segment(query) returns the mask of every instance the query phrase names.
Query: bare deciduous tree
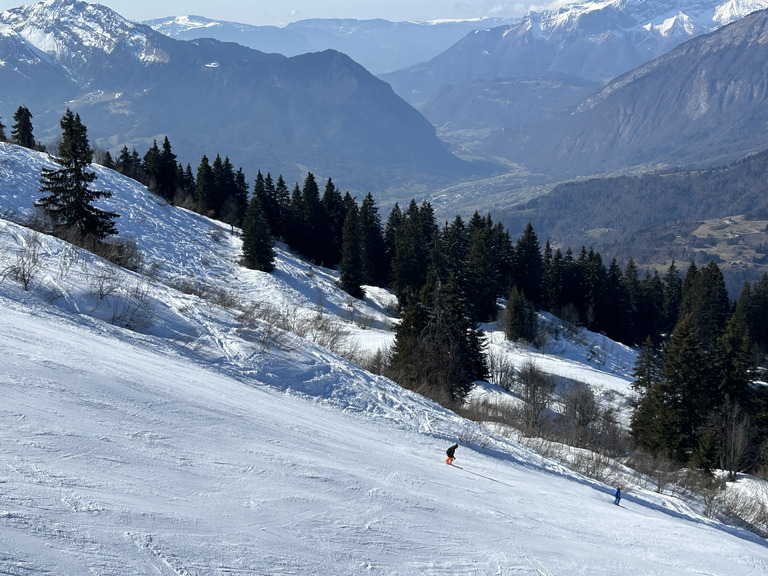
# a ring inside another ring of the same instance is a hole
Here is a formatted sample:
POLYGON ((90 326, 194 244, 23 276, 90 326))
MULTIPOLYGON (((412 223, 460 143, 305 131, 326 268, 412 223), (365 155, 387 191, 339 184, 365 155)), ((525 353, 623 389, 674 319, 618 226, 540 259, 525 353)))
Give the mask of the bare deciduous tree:
POLYGON ((555 386, 554 380, 537 367, 535 362, 529 360, 523 365, 517 380, 517 391, 524 402, 523 411, 523 424, 527 433, 540 434, 543 422, 543 414, 550 406, 555 386))
POLYGON ((736 480, 736 476, 751 444, 751 421, 749 415, 745 413, 739 404, 726 399, 721 416, 722 435, 721 444, 721 467, 728 472, 728 479, 732 482, 736 480))

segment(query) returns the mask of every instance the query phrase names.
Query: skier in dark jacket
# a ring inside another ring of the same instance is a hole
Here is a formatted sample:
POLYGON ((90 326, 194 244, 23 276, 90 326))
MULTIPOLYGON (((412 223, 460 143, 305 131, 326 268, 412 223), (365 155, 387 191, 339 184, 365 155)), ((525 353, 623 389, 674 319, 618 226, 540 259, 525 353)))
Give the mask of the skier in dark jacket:
POLYGON ((614 504, 619 505, 621 498, 621 491, 623 487, 622 485, 619 485, 614 492, 615 500, 614 504))
POLYGON ((455 451, 458 447, 458 444, 454 444, 446 450, 447 457, 445 461, 447 465, 448 464, 452 464, 452 463, 455 458, 454 453, 455 455, 455 451))

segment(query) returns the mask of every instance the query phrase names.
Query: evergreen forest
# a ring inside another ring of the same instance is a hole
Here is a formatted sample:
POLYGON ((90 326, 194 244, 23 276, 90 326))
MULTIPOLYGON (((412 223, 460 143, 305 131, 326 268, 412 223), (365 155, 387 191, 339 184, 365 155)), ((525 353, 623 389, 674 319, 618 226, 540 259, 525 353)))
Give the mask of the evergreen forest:
MULTIPOLYGON (((243 229, 243 265, 270 273, 275 267, 274 243, 278 240, 316 265, 339 269, 341 287, 354 298, 364 298, 366 286, 388 287, 397 295, 399 321, 393 346, 381 360, 381 371, 399 383, 450 407, 458 407, 477 380, 487 379, 490 369, 481 325, 500 321, 508 339, 540 344, 544 338, 537 313, 546 311, 568 325, 585 328, 641 350, 634 372, 635 399, 630 431, 636 445, 649 453, 706 471, 721 468, 732 474, 761 465, 768 454, 768 400, 761 369, 768 355, 768 276, 745 283, 736 301, 730 300, 722 273, 714 260, 701 267, 692 262, 682 271, 673 261, 666 270, 640 270, 633 259, 605 261, 595 249, 543 246, 530 222, 515 240, 502 224, 476 211, 466 222, 461 216, 440 224, 429 202, 412 199, 405 208, 395 204, 384 220, 371 193, 360 200, 340 190, 330 177, 321 184, 311 172, 291 187, 281 177, 258 171, 251 189, 242 169, 235 169, 227 157, 202 157, 196 170, 178 163, 167 136, 159 147, 156 141, 143 156, 124 147, 115 160, 108 152, 93 153, 79 117, 68 110, 62 120, 63 138, 55 153, 60 170, 43 170, 39 206, 53 217, 56 225, 101 239, 115 233, 115 214, 93 210, 92 201, 109 193, 87 191, 95 176, 84 169, 93 160, 139 181, 166 201, 243 229)), ((10 140, 22 146, 42 148, 34 139, 29 110, 18 108, 10 140)), ((7 137, 0 122, 0 139, 7 137)))

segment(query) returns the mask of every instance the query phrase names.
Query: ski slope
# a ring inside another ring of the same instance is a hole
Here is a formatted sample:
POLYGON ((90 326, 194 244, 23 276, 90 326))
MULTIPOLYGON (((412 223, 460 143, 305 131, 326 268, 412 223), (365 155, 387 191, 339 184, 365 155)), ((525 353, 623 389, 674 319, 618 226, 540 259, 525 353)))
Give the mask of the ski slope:
MULTIPOLYGON (((334 273, 311 268, 281 249, 273 276, 238 267, 238 240, 211 220, 159 203, 133 182, 99 168, 97 184, 116 193, 105 205, 121 214, 118 229, 135 237, 149 263, 162 261, 151 279, 119 271, 120 286, 101 298, 95 280, 110 266, 51 237, 32 238, 24 228, 0 219, 0 269, 6 269, 29 242, 39 243, 40 267, 27 292, 7 274, 0 283, 0 574, 19 575, 368 575, 699 575, 740 576, 768 574, 768 548, 764 539, 707 519, 681 500, 631 487, 619 508, 612 504, 612 488, 582 477, 350 363, 308 340, 296 337, 270 347, 261 337, 273 328, 262 321, 244 330, 236 312, 173 286, 193 282, 232 291, 240 299, 292 307, 295 314, 347 317, 352 304, 334 285, 334 273), (139 284, 150 312, 132 331, 113 320, 120 302, 129 302, 139 284), (458 441, 456 468, 443 464, 444 449, 458 441)), ((0 213, 21 215, 37 196, 37 179, 44 156, 0 143, 0 213)), ((537 362, 621 391, 628 379, 621 366, 578 364, 579 354, 563 349, 560 356, 537 357, 537 362)), ((391 339, 382 295, 365 303, 353 303, 357 314, 368 316, 378 327, 350 327, 353 336, 372 348, 391 339)), ((509 348, 521 358, 533 352, 509 348)))

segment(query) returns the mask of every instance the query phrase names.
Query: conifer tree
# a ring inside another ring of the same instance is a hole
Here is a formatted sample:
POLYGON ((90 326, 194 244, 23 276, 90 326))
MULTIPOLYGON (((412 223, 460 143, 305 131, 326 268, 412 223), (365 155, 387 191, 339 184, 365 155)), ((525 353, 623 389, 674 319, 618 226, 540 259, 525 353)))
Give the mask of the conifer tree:
POLYGON ((663 278, 663 293, 662 322, 661 327, 662 331, 668 335, 673 329, 678 320, 681 298, 682 300, 682 288, 683 282, 673 260, 663 278))
MULTIPOLYGON (((632 328, 637 319, 633 307, 628 283, 622 271, 614 257, 609 266, 606 279, 605 296, 600 310, 601 326, 609 338, 623 342, 629 342, 632 336, 632 328)), ((635 293, 640 293, 638 288, 635 293)))
POLYGON ((579 264, 582 269, 584 288, 584 310, 587 327, 595 331, 599 331, 603 330, 602 324, 605 320, 604 315, 600 315, 601 304, 604 298, 607 273, 600 254, 592 249, 585 253, 583 247, 580 255, 579 264))
POLYGON ((496 302, 499 288, 500 256, 498 247, 495 242, 493 225, 489 215, 488 219, 481 218, 476 211, 468 224, 468 250, 465 268, 465 288, 472 320, 476 322, 487 322, 495 319, 497 313, 496 302))
POLYGON ((344 200, 331 178, 328 178, 322 199, 321 201, 328 217, 330 226, 333 236, 333 242, 328 245, 330 261, 334 262, 339 262, 341 257, 341 248, 343 241, 343 230, 346 223, 347 212, 344 200))
POLYGON ((529 342, 534 342, 536 338, 537 323, 535 307, 515 285, 513 284, 505 310, 505 335, 508 340, 514 341, 523 340, 529 342))
POLYGON ((297 182, 291 193, 288 208, 285 212, 285 217, 284 221, 285 225, 285 240, 291 248, 303 254, 303 249, 305 240, 306 224, 303 217, 304 213, 301 191, 297 182))
POLYGON ((446 268, 449 273, 454 274, 460 286, 465 288, 466 284, 466 269, 469 252, 469 233, 465 224, 461 216, 457 215, 452 222, 445 225, 441 232, 441 249, 444 255, 446 268))
POLYGON ((177 162, 176 155, 172 152, 172 148, 169 139, 165 136, 161 150, 159 154, 156 178, 157 182, 157 190, 158 194, 169 202, 173 200, 176 194, 178 185, 177 178, 177 162))
POLYGON ((105 168, 114 169, 115 167, 114 161, 109 151, 107 150, 108 151, 104 151, 103 158, 101 165, 105 167, 105 168))
POLYGON ((338 263, 337 254, 335 248, 334 235, 328 214, 321 200, 317 183, 313 174, 309 172, 306 177, 301 192, 301 206, 302 238, 299 248, 303 255, 315 263, 332 267, 338 263))
POLYGON ((680 316, 688 318, 694 335, 709 353, 714 353, 719 338, 723 332, 730 314, 730 303, 722 273, 714 261, 711 261, 700 270, 696 272, 690 280, 686 277, 684 284, 680 312, 680 316))
POLYGON ((201 214, 205 215, 214 216, 212 195, 214 194, 214 187, 215 183, 214 179, 213 170, 206 155, 203 155, 197 170, 195 190, 195 199, 196 211, 201 214))
POLYGON ((637 395, 632 403, 634 410, 632 414, 630 425, 630 433, 638 444, 656 456, 665 451, 665 444, 664 439, 668 433, 663 428, 663 422, 660 414, 664 407, 662 395, 662 381, 663 377, 661 360, 652 339, 647 338, 644 342, 632 372, 633 377, 632 388, 637 395))
POLYGON ((435 241, 438 236, 438 229, 431 205, 426 201, 419 207, 413 198, 404 214, 402 224, 399 226, 395 240, 395 255, 392 263, 393 277, 393 282, 399 301, 402 303, 409 293, 418 294, 426 283, 429 268, 425 264, 429 262, 430 255, 435 241))
POLYGON ((359 299, 364 299, 364 292, 361 285, 362 281, 361 234, 359 213, 357 207, 354 203, 346 209, 346 217, 343 229, 341 261, 340 266, 342 288, 353 297, 359 299))
POLYGON ((388 268, 386 260, 384 239, 380 215, 372 195, 368 193, 361 204, 360 213, 361 249, 361 271, 363 284, 383 287, 387 284, 388 268))
POLYGON ((737 310, 731 317, 718 343, 716 365, 718 384, 717 396, 713 403, 719 405, 729 402, 745 409, 752 405, 752 396, 750 372, 754 369, 745 315, 741 310, 737 310))
POLYGON ((274 244, 268 223, 264 217, 260 197, 254 194, 249 203, 243 221, 243 249, 244 263, 247 267, 271 273, 275 267, 275 255, 274 244))
POLYGON ((0 118, 0 142, 2 142, 6 141, 5 128, 5 127, 0 118))
POLYGON ((275 185, 269 172, 265 178, 259 169, 256 177, 253 194, 260 198, 264 216, 269 225, 273 235, 278 238, 282 236, 282 222, 281 208, 278 202, 275 185))
POLYGON ((176 179, 177 185, 177 194, 174 198, 174 203, 189 208, 193 206, 196 184, 195 177, 190 166, 189 162, 184 170, 181 165, 177 165, 177 175, 176 179))
POLYGON ((145 154, 143 158, 144 178, 143 182, 150 191, 157 192, 158 190, 158 182, 160 167, 160 150, 155 139, 152 145, 145 154))
POLYGON ((21 146, 31 149, 35 148, 35 140, 33 134, 32 115, 28 108, 24 106, 19 106, 13 117, 16 122, 12 127, 11 135, 15 143, 21 146))
POLYGON ((691 460, 694 452, 698 447, 708 417, 716 401, 715 386, 715 376, 708 352, 703 347, 694 332, 694 328, 687 315, 678 324, 671 336, 663 358, 663 376, 661 388, 661 407, 658 414, 667 437, 662 440, 667 455, 685 463, 691 460))
MULTIPOLYGON (((282 176, 283 175, 279 175, 274 188, 274 192, 277 203, 279 207, 279 212, 278 225, 272 233, 278 238, 283 238, 286 234, 286 225, 287 215, 290 209, 291 201, 291 194, 282 176)), ((269 184, 270 177, 268 173, 265 183, 268 194, 270 190, 269 184)))
POLYGON ((544 270, 540 244, 532 226, 529 221, 523 234, 519 239, 514 251, 514 282, 518 287, 537 308, 541 306, 542 300, 541 288, 543 284, 544 270))
POLYGON ((51 219, 58 230, 74 231, 81 241, 90 236, 99 240, 117 233, 114 221, 118 216, 116 213, 99 209, 93 205, 97 200, 111 197, 111 192, 90 190, 89 186, 98 178, 95 173, 88 171, 94 152, 89 146, 86 127, 82 123, 78 114, 74 114, 68 108, 60 121, 62 132, 62 138, 57 157, 53 160, 62 168, 56 169, 42 168, 40 191, 49 193, 37 201, 35 205, 42 208, 51 219))
POLYGON ((402 308, 401 322, 398 326, 390 362, 394 379, 403 386, 416 391, 445 405, 453 405, 464 398, 471 389, 474 381, 486 378, 487 374, 482 337, 476 327, 472 325, 466 314, 466 302, 461 298, 453 278, 444 283, 437 281, 430 295, 425 295, 428 301, 424 302, 409 296, 402 308))
POLYGON ((393 265, 396 253, 396 240, 402 226, 404 217, 397 201, 390 212, 385 226, 384 233, 385 254, 388 279, 389 284, 394 284, 394 270, 393 265))

